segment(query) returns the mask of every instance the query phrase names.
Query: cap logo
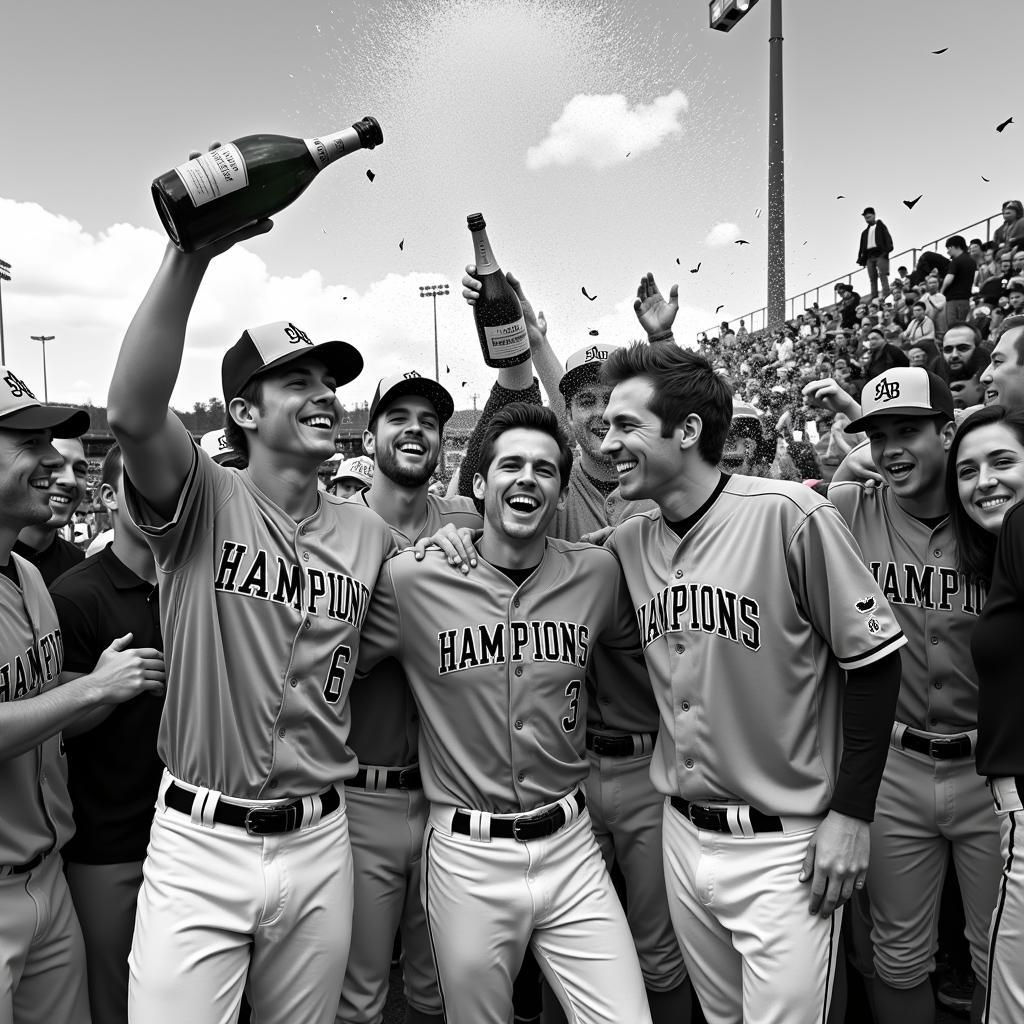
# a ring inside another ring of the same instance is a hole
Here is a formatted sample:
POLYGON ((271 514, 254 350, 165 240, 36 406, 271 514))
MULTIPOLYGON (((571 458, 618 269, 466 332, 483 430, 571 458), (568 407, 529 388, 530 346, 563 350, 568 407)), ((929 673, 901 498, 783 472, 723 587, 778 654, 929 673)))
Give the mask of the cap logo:
POLYGON ((8 371, 7 375, 2 378, 4 383, 9 387, 12 397, 16 399, 26 397, 35 400, 36 396, 29 388, 26 383, 17 377, 12 371, 8 371))
POLYGON ((217 441, 218 449, 222 451, 225 450, 230 450, 230 446, 224 433, 218 434, 217 441))
POLYGON ((875 387, 874 392, 874 400, 880 402, 893 400, 900 398, 900 384, 897 382, 890 382, 884 376, 875 387))
POLYGON ((412 371, 408 371, 403 374, 403 379, 415 379, 420 377, 420 375, 417 371, 413 370, 412 371))
POLYGON ((604 360, 608 358, 610 350, 602 349, 596 346, 592 346, 585 351, 584 361, 587 362, 595 360, 604 360))
POLYGON ((291 344, 298 344, 300 343, 311 346, 314 344, 307 334, 293 324, 289 322, 284 332, 291 344))

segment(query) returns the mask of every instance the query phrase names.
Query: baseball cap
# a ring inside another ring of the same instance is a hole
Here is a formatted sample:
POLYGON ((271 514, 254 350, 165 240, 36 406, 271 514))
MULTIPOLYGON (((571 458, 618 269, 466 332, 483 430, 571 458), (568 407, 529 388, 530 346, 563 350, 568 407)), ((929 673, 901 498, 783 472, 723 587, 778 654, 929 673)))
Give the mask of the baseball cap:
POLYGON ((368 423, 372 424, 382 407, 398 397, 405 395, 417 395, 425 398, 435 407, 441 427, 449 420, 454 410, 454 402, 450 393, 438 382, 415 371, 407 372, 379 380, 369 411, 368 423))
POLYGON ((46 405, 40 403, 26 383, 7 367, 0 365, 0 429, 34 430, 50 429, 54 437, 61 438, 79 437, 88 430, 90 423, 89 413, 81 409, 46 405))
POLYGON ((1020 292, 1024 293, 1024 278, 1017 277, 1010 280, 1006 287, 1006 293, 1008 294, 1016 292, 1020 292))
POLYGON ((372 485, 374 466, 372 460, 365 456, 360 456, 341 461, 338 465, 330 480, 331 485, 345 478, 353 478, 368 486, 372 485))
POLYGON ((756 407, 749 403, 742 401, 733 400, 732 420, 745 419, 754 419, 760 421, 761 414, 756 407))
POLYGON ((616 344, 593 344, 579 349, 570 355, 566 362, 565 371, 558 384, 559 391, 567 399, 578 389, 596 378, 604 361, 615 351, 622 347, 616 344))
POLYGON ((854 433, 863 430, 866 423, 873 417, 892 414, 904 416, 941 416, 948 420, 954 419, 954 407, 951 393, 947 384, 939 376, 921 367, 898 367, 886 371, 868 381, 864 386, 861 397, 861 416, 844 427, 845 432, 854 433))
POLYGON ((238 457, 239 453, 229 444, 224 428, 204 433, 200 440, 200 448, 219 465, 231 459, 238 457))
POLYGON ((862 216, 869 215, 867 214, 875 215, 875 208, 868 206, 870 207, 865 207, 862 213, 862 216))
POLYGON ((357 377, 363 368, 363 361, 359 351, 346 342, 337 340, 317 344, 303 331, 291 322, 280 321, 245 330, 239 339, 225 354, 222 361, 222 386, 226 405, 243 390, 250 380, 259 374, 285 365, 293 360, 312 354, 323 360, 339 387, 357 377))

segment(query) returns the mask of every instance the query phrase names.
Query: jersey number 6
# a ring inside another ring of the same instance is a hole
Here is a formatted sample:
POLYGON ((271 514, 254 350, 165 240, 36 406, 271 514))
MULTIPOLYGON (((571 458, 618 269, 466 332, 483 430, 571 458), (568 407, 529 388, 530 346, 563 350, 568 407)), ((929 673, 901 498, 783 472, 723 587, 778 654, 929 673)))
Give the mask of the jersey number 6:
POLYGON ((337 703, 340 698, 344 684, 352 650, 347 645, 339 645, 332 654, 330 665, 323 691, 326 701, 331 704, 337 703))
POLYGON ((582 685, 580 680, 571 680, 567 685, 565 689, 565 694, 569 699, 569 709, 568 714, 561 719, 561 724, 564 731, 568 733, 573 731, 577 725, 580 693, 581 693, 582 685))

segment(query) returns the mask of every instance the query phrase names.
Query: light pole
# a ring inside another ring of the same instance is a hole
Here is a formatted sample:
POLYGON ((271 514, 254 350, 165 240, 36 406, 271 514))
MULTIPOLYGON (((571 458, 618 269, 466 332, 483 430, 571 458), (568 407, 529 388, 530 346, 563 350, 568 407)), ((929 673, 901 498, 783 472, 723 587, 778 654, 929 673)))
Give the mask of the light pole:
POLYGON ((46 353, 46 342, 54 340, 56 336, 30 336, 31 340, 35 340, 42 343, 43 364, 44 392, 44 402, 48 402, 48 389, 47 376, 46 353))
POLYGON ((438 339, 436 307, 436 298, 439 296, 447 296, 449 293, 449 285, 441 285, 419 286, 420 297, 426 298, 428 297, 432 298, 433 304, 434 338, 435 372, 435 379, 440 383, 439 370, 439 362, 438 339))
MULTIPOLYGON (((2 307, 2 300, 0 300, 0 365, 6 365, 2 307)), ((11 265, 4 260, 0 260, 0 282, 6 281, 11 282, 11 265)), ((2 294, 2 287, 0 287, 0 294, 2 294)))
MULTIPOLYGON (((783 65, 782 0, 771 0, 769 36, 768 189, 767 317, 769 326, 779 326, 785 319, 785 219, 784 174, 783 65)), ((745 16, 759 0, 712 0, 709 6, 710 24, 713 29, 727 32, 745 16)))

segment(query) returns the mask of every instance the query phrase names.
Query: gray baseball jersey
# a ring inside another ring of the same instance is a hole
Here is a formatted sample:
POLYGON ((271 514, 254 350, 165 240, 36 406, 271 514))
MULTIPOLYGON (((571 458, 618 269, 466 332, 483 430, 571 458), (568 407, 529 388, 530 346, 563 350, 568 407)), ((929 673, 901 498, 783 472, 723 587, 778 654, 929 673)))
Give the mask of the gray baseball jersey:
POLYGON ((662 719, 651 774, 659 791, 697 801, 742 801, 770 814, 815 815, 827 811, 839 765, 843 671, 869 665, 905 645, 905 638, 840 515, 832 505, 803 485, 734 475, 682 539, 666 525, 660 511, 633 516, 619 527, 606 544, 618 557, 628 584, 662 719))
MULTIPOLYGON (((372 670, 367 677, 359 679, 350 690, 351 726, 348 744, 362 763, 383 766, 402 766, 416 762, 418 751, 418 733, 416 712, 404 671, 396 659, 385 659, 372 670)), ((478 530, 483 523, 472 499, 459 496, 449 498, 427 495, 427 519, 416 537, 407 536, 392 525, 392 532, 399 549, 409 546, 421 537, 430 537, 446 524, 478 530)), ((365 491, 347 500, 366 506, 365 491)))
MULTIPOLYGON (((0 866, 26 864, 38 855, 62 847, 75 832, 67 786, 67 768, 60 732, 20 755, 0 762, 0 866)), ((56 613, 39 571, 20 555, 10 555, 20 581, 20 587, 0 573, 0 702, 33 698, 58 685, 63 662, 63 646, 56 613)))
POLYGON ((149 507, 125 477, 125 489, 131 514, 147 536, 158 566, 167 680, 165 707, 158 742, 159 753, 173 776, 242 799, 273 799, 310 794, 353 774, 357 764, 346 744, 349 727, 348 691, 358 658, 359 634, 382 563, 396 546, 384 521, 369 509, 322 492, 315 513, 298 523, 264 495, 245 472, 218 466, 197 448, 174 515, 166 522, 149 507))
POLYGON ((540 566, 520 587, 483 559, 467 577, 453 571, 442 553, 432 550, 420 564, 409 551, 393 557, 385 566, 364 627, 361 670, 391 655, 402 663, 420 711, 420 762, 425 794, 430 802, 502 814, 533 809, 570 792, 588 773, 584 752, 585 674, 595 643, 626 649, 636 648, 636 628, 615 558, 602 548, 549 539, 540 566))
POLYGON ((840 511, 863 552, 865 560, 910 643, 902 653, 901 685, 896 720, 917 729, 935 733, 956 733, 977 728, 977 680, 970 649, 970 637, 986 594, 983 582, 966 580, 957 570, 955 542, 948 518, 933 529, 901 510, 889 486, 867 487, 854 481, 832 484, 827 495, 840 511))

